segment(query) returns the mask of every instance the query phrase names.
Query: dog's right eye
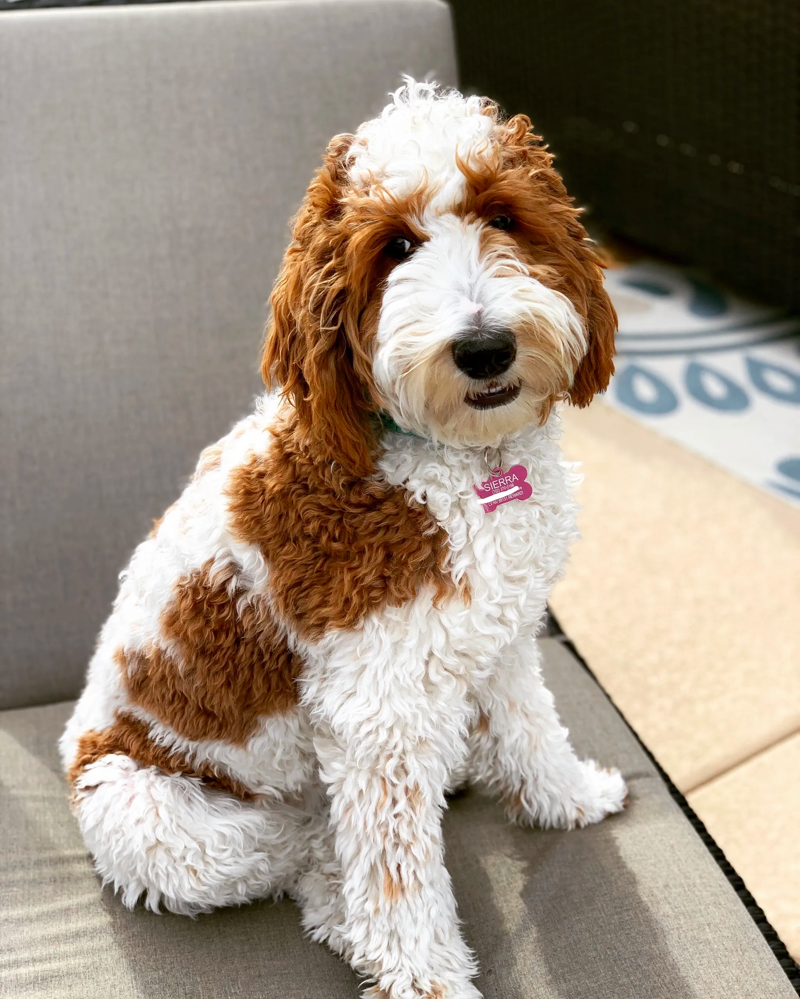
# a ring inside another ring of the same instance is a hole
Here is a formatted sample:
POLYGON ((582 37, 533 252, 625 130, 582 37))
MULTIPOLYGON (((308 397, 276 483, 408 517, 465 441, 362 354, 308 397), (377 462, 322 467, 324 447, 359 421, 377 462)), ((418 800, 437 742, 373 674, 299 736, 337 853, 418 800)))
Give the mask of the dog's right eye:
POLYGON ((411 241, 404 237, 398 236, 390 240, 385 247, 385 253, 394 260, 401 261, 407 258, 410 254, 413 248, 411 241))
POLYGON ((499 215, 491 220, 490 224, 492 227, 502 231, 508 231, 514 228, 514 223, 512 218, 507 215, 499 215))

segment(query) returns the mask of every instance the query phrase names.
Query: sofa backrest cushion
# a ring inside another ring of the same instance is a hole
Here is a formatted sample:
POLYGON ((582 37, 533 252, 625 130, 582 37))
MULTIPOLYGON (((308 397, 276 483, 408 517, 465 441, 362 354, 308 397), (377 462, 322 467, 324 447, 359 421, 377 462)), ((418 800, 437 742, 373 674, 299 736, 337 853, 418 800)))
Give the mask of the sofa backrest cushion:
POLYGON ((249 410, 260 387, 258 359, 267 298, 290 232, 287 225, 332 134, 352 130, 380 109, 405 72, 456 83, 449 8, 440 0, 235 0, 228 2, 24 11, 0 15, 0 560, 0 708, 74 697, 79 689, 96 635, 116 593, 118 573, 155 518, 176 498, 202 450, 249 410))

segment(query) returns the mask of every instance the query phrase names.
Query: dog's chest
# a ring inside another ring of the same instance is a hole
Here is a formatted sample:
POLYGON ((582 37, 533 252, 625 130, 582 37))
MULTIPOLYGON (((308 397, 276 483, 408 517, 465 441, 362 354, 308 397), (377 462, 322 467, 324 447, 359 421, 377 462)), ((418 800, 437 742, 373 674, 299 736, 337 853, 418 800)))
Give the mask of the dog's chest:
POLYGON ((530 498, 510 501, 489 512, 482 506, 476 506, 476 496, 460 496, 452 506, 445 527, 449 538, 451 570, 456 580, 466 580, 469 614, 466 619, 471 635, 464 638, 467 645, 474 643, 477 636, 485 632, 492 635, 503 644, 513 641, 517 634, 538 624, 543 614, 548 595, 566 557, 566 548, 560 543, 559 518, 546 496, 534 493, 530 498))
MULTIPOLYGON (((512 465, 524 468, 531 489, 521 491, 521 497, 498 503, 481 503, 487 492, 480 488, 493 474, 481 450, 434 449, 429 443, 407 437, 392 442, 382 465, 391 481, 406 488, 415 499, 424 504, 447 534, 449 571, 466 596, 467 607, 444 607, 439 613, 454 645, 479 653, 484 646, 491 656, 521 633, 535 628, 544 613, 547 598, 566 561, 570 544, 575 536, 575 509, 571 496, 573 476, 563 462, 557 442, 559 426, 522 431, 503 447, 502 466, 507 474, 512 465)), ((501 482, 494 484, 498 493, 515 485, 501 482)))

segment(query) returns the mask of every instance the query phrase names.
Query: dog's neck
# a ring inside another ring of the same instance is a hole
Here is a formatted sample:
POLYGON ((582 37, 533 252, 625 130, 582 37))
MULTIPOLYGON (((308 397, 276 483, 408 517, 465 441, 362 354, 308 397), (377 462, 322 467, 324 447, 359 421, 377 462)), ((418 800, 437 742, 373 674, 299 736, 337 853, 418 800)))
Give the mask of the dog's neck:
POLYGON ((385 430, 411 437, 421 438, 422 436, 413 431, 402 428, 391 416, 388 412, 382 410, 375 416, 381 427, 385 430))
POLYGON ((389 455, 404 454, 409 461, 433 462, 451 469, 470 470, 477 477, 485 477, 495 470, 517 462, 535 461, 542 447, 557 441, 561 435, 561 425, 559 413, 554 409, 542 425, 530 424, 517 431, 503 436, 492 442, 478 445, 456 445, 434 440, 402 428, 389 416, 380 420, 379 455, 376 460, 379 466, 385 465, 381 455, 393 462, 389 455))
MULTIPOLYGON (((434 462, 450 468, 471 469, 475 477, 484 478, 496 469, 505 467, 513 462, 525 462, 531 460, 545 440, 557 440, 560 436, 560 418, 555 410, 541 425, 529 424, 520 430, 477 445, 459 445, 438 441, 402 427, 385 411, 380 411, 364 424, 371 437, 369 449, 376 468, 384 465, 383 458, 389 453, 404 453, 409 460, 414 456, 421 460, 434 462)), ((262 409, 274 409, 278 427, 294 441, 293 448, 308 455, 325 475, 349 479, 370 478, 369 474, 349 470, 327 454, 298 422, 294 406, 278 393, 266 393, 260 405, 262 409)))

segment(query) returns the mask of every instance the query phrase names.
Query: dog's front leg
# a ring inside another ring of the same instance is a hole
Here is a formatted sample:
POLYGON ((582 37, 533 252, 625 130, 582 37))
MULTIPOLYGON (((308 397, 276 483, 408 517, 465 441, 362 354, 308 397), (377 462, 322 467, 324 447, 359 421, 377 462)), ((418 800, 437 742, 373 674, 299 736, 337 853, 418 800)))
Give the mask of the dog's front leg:
POLYGON ((429 658, 420 663, 397 643, 376 652, 366 641, 353 643, 354 664, 334 655, 317 678, 312 671, 306 686, 322 780, 329 791, 336 856, 342 871, 343 950, 358 973, 368 976, 374 983, 366 997, 480 997, 470 980, 476 970, 474 959, 461 937, 450 879, 444 864, 441 822, 447 773, 465 756, 468 708, 464 683, 429 658))
POLYGON ((509 817, 517 822, 567 829, 589 825, 623 809, 627 792, 625 782, 617 769, 600 767, 594 760, 580 760, 570 744, 568 731, 560 722, 551 692, 546 687, 541 676, 539 647, 532 638, 508 648, 481 697, 481 715, 470 740, 470 777, 474 783, 504 798, 509 817))

